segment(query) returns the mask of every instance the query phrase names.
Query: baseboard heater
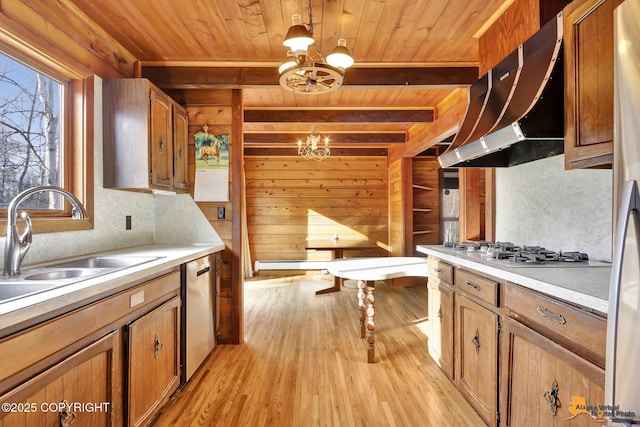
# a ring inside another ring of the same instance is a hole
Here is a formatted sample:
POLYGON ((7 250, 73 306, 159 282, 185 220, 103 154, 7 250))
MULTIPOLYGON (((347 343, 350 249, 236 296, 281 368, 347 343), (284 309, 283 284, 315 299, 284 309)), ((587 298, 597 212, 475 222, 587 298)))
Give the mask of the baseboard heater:
POLYGON ((263 261, 255 261, 254 271, 267 270, 326 270, 329 260, 267 260, 263 261))

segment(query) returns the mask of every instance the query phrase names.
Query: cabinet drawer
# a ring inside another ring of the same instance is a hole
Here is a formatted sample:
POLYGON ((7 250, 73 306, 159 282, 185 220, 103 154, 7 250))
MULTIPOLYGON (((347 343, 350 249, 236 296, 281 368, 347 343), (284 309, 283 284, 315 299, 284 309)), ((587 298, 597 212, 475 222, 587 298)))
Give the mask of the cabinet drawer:
POLYGON ((455 282, 456 289, 470 295, 480 299, 494 306, 498 306, 498 296, 499 282, 480 276, 476 275, 464 270, 458 269, 456 273, 455 282))
POLYGON ((600 367, 604 367, 606 339, 606 322, 603 318, 579 309, 563 302, 512 283, 505 284, 505 305, 511 312, 511 317, 516 319, 571 350, 600 367))
POLYGON ((428 271, 429 277, 435 277, 444 282, 449 284, 453 284, 453 267, 450 265, 436 258, 429 256, 428 259, 428 271))

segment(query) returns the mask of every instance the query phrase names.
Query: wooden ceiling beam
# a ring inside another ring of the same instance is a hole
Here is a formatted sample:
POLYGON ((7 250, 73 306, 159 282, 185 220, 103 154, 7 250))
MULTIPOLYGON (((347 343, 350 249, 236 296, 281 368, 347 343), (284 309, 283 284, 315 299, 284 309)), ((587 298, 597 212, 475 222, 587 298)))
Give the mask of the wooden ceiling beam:
POLYGON ((296 110, 286 109, 245 109, 244 114, 244 123, 358 123, 362 124, 391 123, 404 123, 408 124, 425 123, 432 123, 434 119, 434 111, 431 109, 415 109, 395 110, 391 109, 369 110, 361 110, 357 109, 345 110, 303 109, 296 110))
MULTIPOLYGON (((405 143, 407 138, 405 133, 329 133, 321 132, 322 137, 329 137, 331 145, 352 144, 392 144, 405 143)), ((244 145, 252 145, 289 144, 298 140, 304 140, 308 134, 294 133, 244 133, 244 145)))
MULTIPOLYGON (((142 66, 141 76, 147 78, 162 89, 194 89, 217 88, 236 89, 240 88, 279 87, 279 77, 277 67, 260 67, 178 66, 159 66, 142 66)), ((379 88, 448 88, 467 87, 478 79, 478 67, 465 66, 419 67, 387 67, 355 66, 347 70, 342 89, 379 88)))

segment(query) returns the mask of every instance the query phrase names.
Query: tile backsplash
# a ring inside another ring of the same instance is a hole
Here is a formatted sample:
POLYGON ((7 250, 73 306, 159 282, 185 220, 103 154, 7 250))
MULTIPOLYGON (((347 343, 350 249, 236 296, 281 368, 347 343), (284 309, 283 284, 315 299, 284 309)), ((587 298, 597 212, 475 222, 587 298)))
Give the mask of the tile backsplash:
POLYGON ((510 241, 516 244, 539 245, 552 250, 578 250, 588 253, 591 259, 611 261, 612 241, 612 179, 613 175, 611 170, 564 170, 563 155, 548 158, 508 168, 496 168, 496 241, 510 241))

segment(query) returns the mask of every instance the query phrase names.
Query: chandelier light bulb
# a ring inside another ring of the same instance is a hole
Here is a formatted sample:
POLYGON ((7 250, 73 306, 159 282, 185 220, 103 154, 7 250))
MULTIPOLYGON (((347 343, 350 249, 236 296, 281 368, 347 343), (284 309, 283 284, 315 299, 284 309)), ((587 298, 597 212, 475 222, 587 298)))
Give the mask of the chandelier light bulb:
POLYGON ((304 55, 306 56, 309 46, 313 44, 314 40, 309 31, 301 22, 301 16, 295 13, 292 17, 292 25, 288 30, 287 34, 283 43, 283 45, 291 49, 295 56, 304 55))
POLYGON ((328 64, 335 67, 343 70, 350 67, 354 64, 354 60, 351 55, 349 50, 346 46, 346 39, 339 39, 338 44, 333 50, 326 58, 328 64))
POLYGON ((297 65, 297 63, 294 57, 293 51, 289 50, 287 53, 287 57, 285 61, 280 65, 279 69, 279 73, 281 74, 288 69, 297 65))

